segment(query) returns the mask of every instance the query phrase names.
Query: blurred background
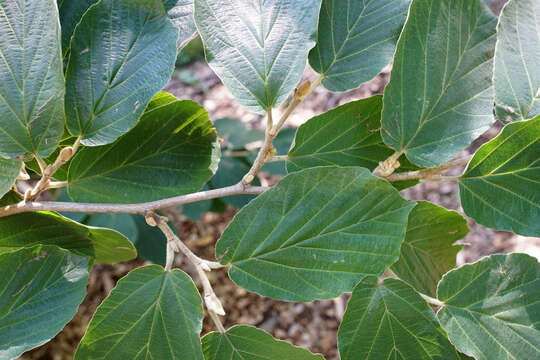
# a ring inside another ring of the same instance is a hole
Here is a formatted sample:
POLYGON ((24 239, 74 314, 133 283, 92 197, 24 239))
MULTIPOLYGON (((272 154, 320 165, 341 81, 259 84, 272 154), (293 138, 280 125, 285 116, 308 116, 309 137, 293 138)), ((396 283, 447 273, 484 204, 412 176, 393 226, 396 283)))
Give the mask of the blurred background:
MULTIPOLYGON (((205 62, 201 40, 195 37, 180 53, 177 60, 177 69, 165 90, 179 98, 197 101, 207 109, 222 141, 222 158, 218 172, 205 187, 214 188, 232 185, 238 182, 249 168, 264 135, 264 122, 262 117, 248 112, 237 104, 232 96, 205 62)), ((223 269, 208 274, 227 312, 223 320, 226 328, 235 324, 254 325, 271 333, 276 337, 323 354, 327 360, 337 360, 336 332, 347 303, 348 293, 337 299, 307 303, 289 303, 265 298, 248 292, 232 283, 223 269)), ((75 350, 96 308, 120 279, 132 269, 149 262, 164 263, 165 253, 165 240, 160 231, 147 226, 143 218, 129 215, 64 214, 89 225, 110 227, 122 232, 136 244, 141 258, 114 266, 94 265, 89 283, 88 294, 74 319, 48 344, 24 354, 20 359, 63 360, 72 359, 75 350)), ((207 201, 169 210, 165 212, 178 234, 195 253, 207 259, 214 259, 214 244, 236 212, 250 200, 251 196, 235 196, 227 198, 207 201)), ((286 154, 294 138, 296 128, 312 117, 342 104, 382 93, 391 69, 390 64, 377 77, 354 90, 343 93, 331 93, 319 86, 296 110, 274 143, 279 155, 286 154)), ((494 253, 525 252, 540 259, 540 238, 527 238, 510 233, 488 229, 469 220, 470 233, 460 242, 464 245, 457 258, 458 266, 494 253)), ((446 208, 463 213, 458 200, 458 187, 456 183, 424 182, 401 192, 404 197, 411 200, 428 200, 446 208)), ((266 186, 276 183, 285 173, 284 163, 270 163, 263 168, 258 181, 266 186)), ((495 125, 472 144, 461 156, 474 153, 478 147, 499 133, 501 124, 495 125)), ((192 275, 196 283, 198 279, 189 263, 178 254, 174 264, 192 275)), ((493 0, 488 3, 497 15, 506 0, 493 0)), ((50 199, 69 200, 66 194, 61 192, 46 194, 50 199)), ((303 79, 317 79, 317 74, 308 68, 303 79)), ((213 325, 205 320, 203 334, 214 330, 213 325)), ((463 169, 455 169, 448 175, 459 175, 463 169)))

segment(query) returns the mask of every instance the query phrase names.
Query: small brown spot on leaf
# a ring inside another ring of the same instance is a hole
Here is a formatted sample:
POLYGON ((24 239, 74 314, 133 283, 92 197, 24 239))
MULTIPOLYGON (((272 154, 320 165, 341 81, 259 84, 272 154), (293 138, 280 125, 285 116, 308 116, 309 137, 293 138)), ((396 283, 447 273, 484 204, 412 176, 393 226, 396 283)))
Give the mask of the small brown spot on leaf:
POLYGON ((43 250, 42 250, 39 255, 38 255, 29 261, 29 262, 38 261, 46 257, 47 256, 47 252, 43 250))

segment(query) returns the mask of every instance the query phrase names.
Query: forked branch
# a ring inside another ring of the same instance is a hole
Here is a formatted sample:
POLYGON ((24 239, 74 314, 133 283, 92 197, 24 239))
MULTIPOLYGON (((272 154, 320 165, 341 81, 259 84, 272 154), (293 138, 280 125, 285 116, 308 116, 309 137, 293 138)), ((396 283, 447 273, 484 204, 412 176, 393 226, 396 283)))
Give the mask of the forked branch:
POLYGON ((200 279, 203 289, 204 302, 207 309, 219 332, 225 332, 224 328, 218 316, 219 315, 225 315, 222 303, 216 295, 205 272, 210 270, 225 267, 218 262, 208 261, 200 258, 193 253, 179 238, 172 230, 167 223, 167 218, 159 216, 154 213, 145 214, 149 225, 158 226, 167 238, 167 259, 165 271, 170 272, 172 265, 172 261, 174 257, 174 252, 182 252, 195 268, 200 279))
POLYGON ((57 187, 58 183, 53 183, 51 187, 51 179, 58 169, 70 160, 76 152, 79 146, 82 137, 79 135, 72 146, 64 147, 60 152, 53 164, 47 165, 44 160, 37 156, 35 158, 40 168, 42 174, 41 178, 35 186, 34 188, 26 192, 24 197, 26 202, 34 200, 44 191, 50 188, 57 187))
POLYGON ((295 90, 293 98, 286 110, 275 125, 273 124, 272 113, 272 109, 268 108, 268 116, 264 142, 258 153, 256 158, 252 166, 246 175, 243 177, 242 182, 247 185, 251 183, 262 166, 272 158, 275 154, 274 148, 272 144, 273 141, 287 120, 299 104, 319 85, 322 80, 322 76, 320 76, 313 84, 308 80, 302 84, 295 90))

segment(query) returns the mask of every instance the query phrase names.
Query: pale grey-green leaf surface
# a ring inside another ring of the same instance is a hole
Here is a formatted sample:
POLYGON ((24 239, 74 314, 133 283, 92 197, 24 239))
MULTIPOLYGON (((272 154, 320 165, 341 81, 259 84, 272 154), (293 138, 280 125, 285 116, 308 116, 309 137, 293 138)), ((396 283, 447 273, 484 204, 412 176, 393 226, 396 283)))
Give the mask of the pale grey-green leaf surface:
POLYGON ((469 231, 466 220, 456 211, 449 211, 430 202, 423 201, 418 203, 409 215, 407 230, 404 242, 401 248, 400 258, 391 268, 401 279, 407 282, 422 293, 435 297, 438 282, 444 274, 456 266, 456 255, 462 249, 461 245, 453 245, 456 241, 463 238, 469 231))
POLYGON ((151 265, 133 270, 119 281, 108 297, 101 303, 93 317, 75 355, 75 360, 90 359, 94 360, 119 359, 149 360, 154 359, 181 360, 203 360, 200 338, 203 317, 202 300, 194 283, 188 275, 177 269, 166 274, 161 266, 151 265))
POLYGON ((195 0, 195 20, 206 50, 206 57, 209 64, 241 105, 254 112, 263 113, 269 108, 279 106, 293 90, 300 80, 305 68, 309 50, 314 46, 321 0, 269 0, 265 1, 239 0, 195 0))
MULTIPOLYGON (((380 134, 382 102, 382 96, 376 95, 366 99, 350 102, 310 119, 299 127, 296 134, 293 148, 289 151, 287 161, 287 171, 292 172, 311 167, 332 165, 345 166, 360 166, 373 170, 382 162, 395 152, 384 144, 380 134)), ((401 165, 397 172, 409 171, 419 169, 402 156, 399 160, 401 165)), ((407 181, 394 184, 401 188, 414 185, 415 181, 407 181)))
POLYGON ((540 116, 532 120, 516 122, 506 126, 500 135, 480 148, 473 157, 459 183, 461 202, 465 213, 480 224, 499 230, 512 231, 523 235, 540 237, 540 116))
POLYGON ((22 161, 14 159, 13 160, 7 159, 0 157, 0 198, 10 190, 15 183, 21 169, 22 161))
POLYGON ((114 263, 134 259, 137 254, 133 245, 121 234, 113 230, 95 227, 88 227, 54 213, 42 212, 28 212, 0 218, 0 254, 12 251, 22 247, 30 247, 38 244, 53 245, 66 249, 78 255, 94 258, 97 262, 108 263, 114 263))
POLYGON ((63 329, 75 314, 86 293, 86 287, 88 283, 88 260, 53 246, 37 246, 0 255, 0 271, 2 278, 0 285, 0 359, 14 359, 24 352, 47 342, 63 329))
POLYGON ((57 0, 59 9, 62 37, 62 44, 63 54, 66 55, 69 50, 71 38, 76 26, 81 20, 84 14, 90 6, 98 2, 98 0, 57 0))
POLYGON ((234 282, 250 291, 266 296, 289 301, 308 301, 335 297, 352 289, 356 283, 367 275, 380 275, 398 258, 399 250, 404 237, 408 214, 415 203, 404 200, 388 182, 372 175, 367 169, 358 167, 340 167, 331 166, 311 168, 293 173, 285 177, 275 186, 253 200, 240 211, 226 229, 216 245, 216 256, 222 259, 222 264, 232 264, 228 274, 234 282))
POLYGON ((415 290, 403 281, 389 278, 379 284, 376 276, 369 276, 360 282, 354 289, 338 332, 338 346, 341 360, 381 360, 385 359, 416 360, 432 359, 443 360, 459 360, 458 354, 447 338, 430 307, 415 290))
POLYGON ((195 35, 197 30, 194 18, 194 0, 164 0, 164 4, 167 15, 174 25, 178 28, 179 32, 177 43, 178 48, 184 47, 195 35))
POLYGON ((168 83, 174 68, 178 31, 167 18, 160 0, 101 0, 87 11, 76 28, 71 41, 71 52, 66 72, 66 104, 67 128, 73 136, 83 135, 82 144, 90 146, 97 146, 111 143, 134 127, 151 98, 168 83))
POLYGON ((540 358, 540 265, 537 260, 529 255, 516 253, 508 255, 492 255, 472 264, 468 264, 451 271, 444 276, 438 286, 438 298, 445 303, 437 315, 441 324, 458 350, 479 360, 516 360, 540 358))
POLYGON ((292 360, 325 360, 321 355, 316 355, 303 348, 293 346, 288 342, 277 340, 264 331, 250 326, 234 326, 225 333, 212 332, 203 337, 202 343, 205 360, 267 360, 271 359, 292 360))
POLYGON ((381 71, 393 58, 398 38, 406 19, 411 0, 371 0, 367 1, 351 0, 322 0, 318 31, 317 46, 309 53, 309 61, 312 68, 323 76, 322 83, 329 91, 344 91, 357 87, 362 83, 371 79, 381 71))
POLYGON ((409 16, 398 43, 389 85, 385 88, 382 118, 382 135, 385 143, 397 151, 404 151, 409 160, 417 165, 427 167, 437 166, 450 160, 466 147, 474 139, 486 130, 493 121, 493 97, 492 74, 497 19, 481 0, 414 0, 411 6, 409 16))
POLYGON ((153 99, 136 127, 116 142, 105 146, 84 148, 73 158, 68 175, 69 186, 68 190, 70 197, 77 201, 89 202, 134 203, 152 201, 198 191, 210 178, 215 173, 219 159, 219 146, 216 141, 216 133, 205 109, 193 101, 180 101, 166 93, 160 93, 153 99))
POLYGON ((503 9, 498 25, 494 75, 496 114, 499 120, 506 122, 528 119, 540 114, 540 0, 510 0, 503 9))
POLYGON ((11 157, 35 154, 46 158, 55 148, 62 134, 64 121, 64 96, 65 92, 62 61, 60 28, 56 0, 36 0, 32 1, 12 0, 0 0, 0 156, 11 157))

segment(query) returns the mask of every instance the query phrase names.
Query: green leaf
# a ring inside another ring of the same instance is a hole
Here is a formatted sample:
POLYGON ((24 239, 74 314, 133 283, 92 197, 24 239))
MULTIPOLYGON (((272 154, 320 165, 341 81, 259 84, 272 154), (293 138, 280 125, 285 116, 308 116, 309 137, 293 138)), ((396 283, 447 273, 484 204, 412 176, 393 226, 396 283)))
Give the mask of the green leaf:
POLYGON ((314 355, 307 350, 302 348, 293 346, 287 342, 274 339, 271 335, 262 330, 249 326, 234 326, 225 333, 212 332, 203 337, 202 342, 204 355, 206 360, 266 360, 270 359, 319 360, 325 360, 321 355, 314 355))
POLYGON ((377 277, 369 276, 359 283, 354 289, 338 332, 338 344, 341 360, 372 359, 397 359, 410 360, 433 359, 444 360, 459 359, 457 352, 447 339, 431 308, 414 289, 404 282, 396 279, 388 278, 379 285, 377 277))
POLYGON ((351 290, 357 282, 367 275, 380 275, 398 258, 399 250, 404 237, 408 215, 415 203, 404 200, 388 182, 372 175, 367 169, 356 167, 335 167, 331 166, 308 169, 290 174, 284 178, 275 186, 253 200, 240 211, 226 229, 216 245, 216 258, 222 258, 222 264, 232 264, 228 274, 234 282, 252 292, 278 299, 290 301, 305 301, 332 298, 351 290))
POLYGON ((477 151, 459 182, 461 202, 465 213, 481 224, 499 230, 505 230, 528 236, 540 236, 540 116, 532 120, 513 123, 506 126, 500 135, 483 146, 477 151))
POLYGON ((60 332, 76 313, 79 305, 84 299, 88 282, 88 260, 52 246, 38 246, 0 255, 0 269, 3 279, 0 284, 0 359, 14 359, 26 351, 43 344, 60 332))
POLYGON ((199 337, 202 327, 203 312, 201 297, 190 277, 176 268, 167 274, 161 266, 151 265, 133 270, 125 277, 120 280, 110 294, 98 308, 90 323, 87 331, 77 349, 74 360, 91 359, 140 359, 202 360, 203 356, 199 337))
POLYGON ((18 203, 19 202, 23 200, 23 195, 19 193, 16 191, 10 190, 10 191, 6 193, 3 197, 0 198, 0 206, 5 206, 18 203))
MULTIPOLYGON (((287 171, 292 172, 312 167, 329 165, 350 166, 360 166, 373 170, 382 162, 395 152, 383 143, 380 133, 382 101, 382 96, 377 95, 366 99, 350 102, 320 115, 312 118, 298 128, 294 142, 294 147, 288 152, 287 171)), ((401 166, 397 172, 417 170, 417 166, 411 165, 403 155, 400 159, 401 166)), ((401 188, 412 186, 418 182, 412 181, 395 183, 401 188)))
POLYGON ((38 244, 55 245, 70 251, 78 255, 95 258, 96 262, 107 263, 113 263, 130 260, 136 257, 136 253, 132 244, 121 234, 112 230, 85 226, 54 213, 44 212, 31 212, 18 214, 6 217, 0 217, 0 254, 18 249, 22 247, 30 247, 38 244))
POLYGON ((419 291, 432 297, 436 297, 436 290, 438 282, 444 274, 456 266, 456 256, 463 246, 453 246, 454 242, 464 237, 469 231, 466 220, 456 211, 450 211, 426 201, 418 202, 409 215, 405 240, 401 248, 400 258, 391 268, 401 279, 406 281, 419 291))
POLYGON ((28 1, 0 0, 0 83, 0 155, 7 158, 35 154, 45 158, 55 149, 62 134, 64 121, 64 83, 61 47, 61 39, 56 0, 40 0, 28 1))
POLYGON ((138 230, 132 215, 126 214, 109 214, 99 213, 91 216, 85 223, 90 226, 97 227, 112 229, 124 235, 131 243, 135 243, 137 239, 138 235, 138 230))
POLYGON ((120 136, 132 129, 153 96, 164 87, 173 72, 176 55, 177 30, 166 17, 160 0, 135 1, 131 0, 101 0, 87 11, 76 28, 71 43, 71 52, 66 72, 66 110, 68 131, 74 136, 83 135, 82 144, 89 146, 97 146, 112 143, 120 136))
POLYGON ((156 264, 165 265, 166 259, 166 239, 161 231, 156 227, 150 227, 143 216, 135 215, 131 215, 137 227, 138 234, 139 234, 135 245, 138 255, 142 258, 156 264))
POLYGON ((77 25, 89 7, 98 2, 98 0, 58 0, 62 37, 62 48, 64 56, 68 53, 71 39, 77 25))
POLYGON ((241 105, 254 112, 263 113, 269 108, 279 106, 291 92, 300 80, 306 65, 308 51, 314 46, 321 0, 271 0, 263 2, 247 0, 195 0, 195 20, 206 50, 206 57, 209 64, 241 105))
POLYGON ((21 169, 22 164, 21 160, 10 160, 0 157, 0 198, 6 194, 11 188, 15 183, 21 169))
POLYGON ((404 151, 409 160, 418 166, 431 167, 440 165, 450 160, 467 146, 474 139, 486 130, 493 121, 493 97, 492 74, 495 37, 496 18, 480 0, 414 0, 410 9, 410 14, 398 43, 390 81, 384 92, 384 103, 382 115, 382 135, 385 143, 397 151, 404 151))
POLYGON ((540 280, 540 265, 536 259, 525 254, 515 254, 506 255, 492 255, 472 264, 465 265, 446 274, 438 285, 438 298, 446 304, 439 311, 437 315, 441 324, 458 350, 479 360, 506 359, 538 359, 540 355, 540 280))
POLYGON ((317 46, 309 53, 309 62, 313 69, 324 76, 322 83, 329 91, 345 91, 357 87, 362 83, 371 79, 379 73, 393 58, 398 38, 406 19, 411 0, 387 0, 369 1, 347 0, 323 0, 319 19, 317 46))
POLYGON ((179 36, 177 42, 177 46, 179 49, 184 47, 195 35, 197 30, 194 18, 194 7, 193 0, 164 0, 165 9, 169 18, 179 31, 179 36))
POLYGON ((157 200, 198 191, 210 178, 215 173, 219 156, 219 149, 216 139, 216 133, 205 109, 193 101, 179 101, 171 95, 161 92, 151 103, 136 127, 113 144, 99 147, 84 148, 73 158, 68 175, 69 186, 68 190, 70 197, 76 201, 91 202, 126 203, 136 203, 157 200))
POLYGON ((263 131, 252 129, 248 129, 242 121, 238 119, 225 118, 214 120, 214 125, 220 138, 223 140, 223 145, 231 150, 239 150, 244 149, 247 144, 258 141, 263 141, 265 136, 263 131))
POLYGON ((540 114, 540 69, 538 65, 540 61, 540 15, 540 2, 536 0, 510 0, 503 9, 498 26, 498 36, 495 54, 494 85, 495 89, 495 100, 496 106, 495 111, 497 118, 503 122, 528 119, 540 114))

